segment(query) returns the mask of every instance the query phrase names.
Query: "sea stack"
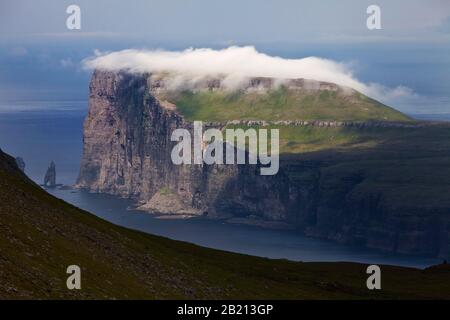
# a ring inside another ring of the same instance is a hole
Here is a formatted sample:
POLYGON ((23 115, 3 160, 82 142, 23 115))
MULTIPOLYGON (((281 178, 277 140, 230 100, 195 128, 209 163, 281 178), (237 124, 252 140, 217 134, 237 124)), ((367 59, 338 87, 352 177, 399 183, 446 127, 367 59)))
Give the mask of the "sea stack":
POLYGON ((17 158, 15 160, 18 167, 22 172, 25 172, 25 168, 26 166, 24 161, 23 158, 19 157, 15 157, 17 158))
POLYGON ((54 162, 52 160, 48 168, 44 178, 44 186, 52 188, 56 186, 56 167, 54 162))

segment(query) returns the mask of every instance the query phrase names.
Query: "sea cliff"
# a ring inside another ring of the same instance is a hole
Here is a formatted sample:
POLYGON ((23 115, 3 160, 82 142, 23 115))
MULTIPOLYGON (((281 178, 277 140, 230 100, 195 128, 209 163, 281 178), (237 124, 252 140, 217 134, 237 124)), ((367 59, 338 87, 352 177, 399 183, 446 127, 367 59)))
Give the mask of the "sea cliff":
MULTIPOLYGON (((335 148, 313 152, 282 154, 280 161, 280 170, 275 176, 261 176, 256 165, 173 165, 170 155, 175 142, 170 141, 171 132, 178 127, 192 130, 192 124, 162 93, 161 83, 153 81, 150 76, 96 70, 90 82, 89 111, 84 124, 84 143, 83 156, 77 187, 134 199, 140 208, 151 212, 236 220, 255 224, 282 225, 307 235, 399 253, 431 255, 448 258, 450 254, 450 198, 447 194, 448 184, 435 176, 450 174, 442 160, 450 154, 442 145, 428 144, 425 157, 410 150, 417 150, 415 135, 427 137, 432 130, 449 137, 449 126, 410 122, 354 121, 323 120, 319 121, 304 121, 289 119, 276 125, 287 126, 315 127, 321 130, 339 130, 359 137, 359 133, 379 137, 370 147, 362 143, 353 149, 335 148), (406 143, 397 137, 404 137, 413 136, 413 141, 406 143), (432 166, 436 170, 424 169, 423 173, 414 170, 432 166)), ((340 89, 332 85, 318 87, 317 92, 335 91, 340 89)), ((206 123, 207 127, 224 128, 229 122, 214 122, 206 123)), ((235 120, 234 125, 256 125, 235 120)), ((274 125, 267 121, 258 125, 274 125)))

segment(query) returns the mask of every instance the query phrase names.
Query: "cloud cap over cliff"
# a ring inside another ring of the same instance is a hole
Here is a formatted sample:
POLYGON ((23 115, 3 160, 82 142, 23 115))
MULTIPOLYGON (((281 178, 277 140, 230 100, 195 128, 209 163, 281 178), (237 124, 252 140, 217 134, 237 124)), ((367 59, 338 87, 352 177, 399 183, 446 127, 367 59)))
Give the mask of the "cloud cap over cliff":
POLYGON ((331 60, 317 57, 309 57, 294 59, 289 59, 269 55, 259 52, 252 46, 239 47, 234 46, 219 50, 205 48, 195 49, 191 48, 183 51, 146 50, 129 49, 110 53, 96 52, 95 56, 87 58, 83 62, 84 67, 88 69, 98 69, 116 71, 122 70, 130 72, 142 73, 146 72, 151 73, 169 72, 197 79, 201 77, 223 75, 227 83, 239 83, 242 79, 254 77, 267 77, 279 79, 295 79, 299 78, 336 83, 342 86, 349 87, 380 100, 388 100, 394 92, 397 98, 399 93, 408 95, 412 93, 402 87, 391 89, 386 88, 379 84, 366 84, 358 80, 354 75, 349 65, 331 60))

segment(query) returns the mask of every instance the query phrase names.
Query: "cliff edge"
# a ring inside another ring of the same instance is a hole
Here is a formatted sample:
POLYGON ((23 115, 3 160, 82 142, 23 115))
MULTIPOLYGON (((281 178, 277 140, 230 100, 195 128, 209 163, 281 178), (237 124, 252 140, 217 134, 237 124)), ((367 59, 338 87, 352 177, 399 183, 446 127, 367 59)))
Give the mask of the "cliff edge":
MULTIPOLYGON (((232 96, 217 89, 221 86, 214 81, 201 88, 206 90, 171 91, 163 84, 150 76, 96 70, 93 75, 90 86, 89 112, 84 125, 84 144, 83 157, 77 186, 95 192, 102 192, 135 199, 142 209, 170 215, 169 207, 175 206, 180 214, 224 219, 237 218, 241 221, 282 223, 309 235, 392 252, 446 257, 450 256, 450 197, 448 193, 450 173, 445 159, 450 159, 449 130, 448 125, 416 123, 398 113, 351 93, 352 110, 362 111, 367 105, 358 104, 359 99, 370 104, 377 117, 347 119, 349 114, 337 108, 336 103, 350 102, 348 92, 330 84, 304 88, 304 83, 299 80, 295 88, 303 98, 307 96, 317 97, 317 103, 306 105, 322 117, 318 120, 302 121, 300 116, 282 120, 256 119, 252 113, 234 123, 234 102, 253 103, 253 110, 266 110, 278 106, 284 109, 293 98, 291 92, 285 93, 280 88, 255 96, 253 91, 232 96), (174 165, 169 156, 175 143, 170 141, 171 132, 178 127, 192 130, 192 119, 207 120, 210 113, 216 114, 217 108, 206 105, 206 101, 221 103, 229 102, 231 113, 222 114, 206 125, 221 128, 232 123, 244 126, 264 125, 280 127, 280 140, 282 153, 279 173, 274 176, 259 176, 254 165, 174 165), (322 120, 325 116, 319 108, 334 96, 337 101, 328 108, 325 115, 346 115, 342 118, 322 120), (387 112, 393 121, 384 121, 387 112), (199 110, 194 109, 195 105, 201 106, 199 110)), ((250 88, 261 88, 261 82, 250 82, 250 88)))

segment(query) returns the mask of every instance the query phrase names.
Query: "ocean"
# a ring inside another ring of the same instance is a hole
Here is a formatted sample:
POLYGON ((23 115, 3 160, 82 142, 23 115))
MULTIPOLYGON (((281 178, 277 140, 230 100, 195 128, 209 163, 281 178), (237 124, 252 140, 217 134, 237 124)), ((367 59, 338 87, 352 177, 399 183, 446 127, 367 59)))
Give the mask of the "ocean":
MULTIPOLYGON (((293 231, 278 231, 243 225, 231 224, 221 221, 202 218, 183 220, 159 219, 150 214, 130 209, 133 204, 130 200, 102 194, 93 194, 76 190, 49 190, 53 195, 115 224, 153 234, 197 244, 202 246, 264 257, 302 261, 347 261, 374 264, 398 265, 422 268, 442 262, 435 258, 390 254, 358 247, 342 245, 327 241, 306 237, 293 231)), ((87 108, 86 102, 52 101, 48 102, 28 102, 41 107, 27 108, 26 102, 22 108, 7 108, 0 112, 0 148, 11 155, 22 157, 26 164, 25 173, 37 183, 42 183, 47 168, 52 160, 56 163, 57 183, 71 185, 75 183, 78 173, 82 152, 82 127, 87 108), (51 109, 44 108, 51 105, 51 109)))

